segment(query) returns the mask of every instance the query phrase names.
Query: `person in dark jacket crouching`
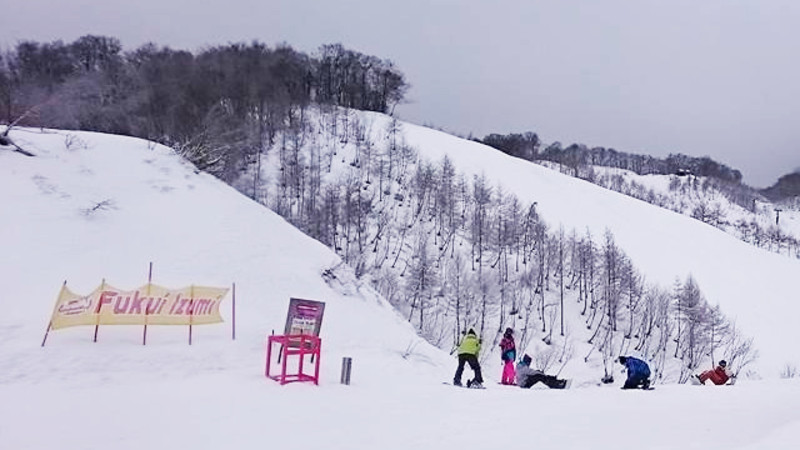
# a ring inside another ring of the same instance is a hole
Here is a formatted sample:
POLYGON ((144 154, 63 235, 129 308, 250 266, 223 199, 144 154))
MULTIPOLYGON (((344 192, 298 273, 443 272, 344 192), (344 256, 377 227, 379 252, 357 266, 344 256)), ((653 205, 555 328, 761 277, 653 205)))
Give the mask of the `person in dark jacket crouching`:
POLYGON ((627 379, 622 389, 635 389, 639 388, 644 389, 648 389, 650 385, 650 377, 651 373, 648 365, 644 360, 629 356, 619 356, 619 363, 625 366, 627 371, 627 379))
POLYGON ((530 388, 536 383, 541 382, 552 389, 562 389, 567 388, 569 384, 568 380, 560 379, 551 375, 547 375, 540 370, 530 368, 532 360, 530 356, 525 354, 522 359, 518 364, 516 368, 516 384, 523 388, 530 388))

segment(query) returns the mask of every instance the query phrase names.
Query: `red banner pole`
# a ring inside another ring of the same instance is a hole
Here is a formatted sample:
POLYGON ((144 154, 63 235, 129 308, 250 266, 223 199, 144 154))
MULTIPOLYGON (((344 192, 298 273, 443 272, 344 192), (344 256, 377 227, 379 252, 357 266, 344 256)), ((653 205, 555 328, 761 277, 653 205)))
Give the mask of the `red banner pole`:
POLYGON ((232 340, 235 340, 236 336, 236 286, 234 282, 232 285, 232 340))
MULTIPOLYGON (((149 311, 149 303, 145 307, 145 322, 143 328, 143 338, 142 345, 146 345, 147 329, 147 318, 149 311)), ((147 295, 149 298, 151 291, 152 273, 153 265, 152 260, 149 264, 148 280, 147 291, 147 295)))
MULTIPOLYGON (((98 310, 96 314, 96 324, 94 334, 93 342, 97 342, 98 333, 99 327, 100 315, 100 311, 98 310)), ((102 298, 102 294, 105 289, 105 279, 103 279, 101 285, 101 296, 102 298)))

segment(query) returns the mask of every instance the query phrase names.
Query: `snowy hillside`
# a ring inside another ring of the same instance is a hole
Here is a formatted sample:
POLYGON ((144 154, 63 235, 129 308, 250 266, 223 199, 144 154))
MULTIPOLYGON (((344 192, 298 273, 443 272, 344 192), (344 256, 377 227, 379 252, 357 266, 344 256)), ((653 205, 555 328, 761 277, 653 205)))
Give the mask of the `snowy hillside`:
POLYGON ((531 163, 526 163, 485 146, 422 127, 406 125, 406 139, 426 156, 435 159, 449 154, 459 169, 467 173, 484 174, 490 179, 500 180, 505 188, 522 198, 537 202, 537 207, 546 220, 579 230, 588 228, 598 235, 608 228, 647 278, 668 286, 676 279, 692 273, 711 304, 719 304, 745 332, 754 337, 761 356, 756 365, 763 376, 773 378, 787 364, 795 366, 800 363, 800 349, 787 347, 786 343, 800 339, 800 330, 794 325, 797 276, 800 272, 800 262, 750 246, 710 226, 683 216, 561 174, 531 163))
POLYGON ((593 166, 595 183, 683 214, 712 225, 748 243, 777 253, 796 258, 800 255, 800 247, 797 240, 800 235, 800 210, 790 201, 784 201, 779 204, 773 203, 764 198, 747 201, 748 208, 735 204, 715 185, 715 180, 707 177, 667 175, 639 175, 631 171, 609 167, 593 166))
MULTIPOLYGON (((92 134, 19 130, 11 133, 18 143, 38 155, 32 158, 2 150, 0 238, 4 312, 0 318, 0 385, 6 394, 23 386, 35 391, 44 386, 81 389, 130 383, 146 385, 166 379, 184 379, 189 386, 193 380, 218 377, 221 371, 228 377, 219 389, 229 382, 251 384, 268 391, 275 386, 263 380, 264 339, 271 331, 282 332, 290 296, 326 301, 327 305, 322 332, 326 353, 322 376, 326 384, 338 379, 341 356, 352 356, 356 362, 355 378, 365 385, 381 383, 381 375, 389 364, 398 377, 404 373, 438 382, 443 378, 442 363, 450 360, 418 338, 410 327, 368 288, 361 288, 336 256, 274 215, 208 175, 199 174, 168 149, 130 138, 92 134), (98 344, 92 344, 92 329, 79 327, 50 332, 46 348, 39 348, 58 290, 65 279, 73 292, 86 294, 102 281, 130 290, 147 282, 148 262, 154 262, 153 282, 170 287, 200 284, 225 287, 237 283, 237 341, 231 341, 229 296, 221 310, 229 323, 194 327, 194 344, 188 347, 186 327, 150 327, 147 347, 141 347, 141 327, 100 327, 98 344), (321 273, 332 268, 336 278, 326 284, 321 273)), ((5 399, 3 413, 15 411, 5 399)), ((2 425, 0 435, 10 432, 2 425)))
MULTIPOLYGON (((800 365, 800 350, 786 347, 785 342, 800 337, 793 324, 795 280, 800 261, 755 248, 704 223, 501 153, 492 148, 424 127, 394 122, 382 114, 351 112, 334 115, 310 116, 307 130, 279 138, 260 163, 261 175, 244 175, 237 187, 303 227, 316 218, 304 215, 307 192, 321 183, 314 174, 338 183, 332 192, 347 198, 359 208, 370 208, 377 216, 363 243, 358 225, 344 221, 344 227, 320 236, 356 268, 377 268, 376 283, 388 298, 398 293, 397 284, 406 283, 392 303, 405 305, 405 314, 431 340, 446 348, 447 341, 430 330, 432 320, 445 320, 436 315, 428 318, 426 326, 416 315, 424 307, 431 311, 444 310, 452 316, 453 302, 458 300, 448 276, 452 276, 453 264, 439 267, 439 261, 455 246, 472 252, 472 264, 464 270, 476 274, 476 251, 467 234, 476 234, 460 209, 462 222, 456 232, 441 234, 437 192, 426 193, 426 177, 439 176, 443 159, 448 158, 459 176, 469 181, 485 179, 495 197, 513 195, 523 208, 531 207, 553 231, 563 226, 565 234, 591 235, 602 240, 607 229, 647 282, 668 290, 691 275, 710 306, 719 306, 737 330, 752 338, 761 358, 746 370, 755 377, 776 378, 783 371, 800 365), (438 240, 438 256, 412 255, 397 259, 402 249, 430 246, 438 240), (385 167, 393 164, 410 166, 398 179, 385 178, 385 167), (421 272, 426 277, 438 276, 442 283, 424 291, 419 289, 421 272), (433 274, 423 266, 429 258, 437 258, 433 274), (354 258, 356 242, 359 248, 369 245, 369 250, 354 258), (433 225, 417 231, 416 223, 431 221, 433 225), (386 276, 387 264, 398 274, 386 276), (301 167, 312 176, 296 173, 301 167), (412 156, 390 156, 408 153, 412 156)), ((502 305, 499 315, 491 316, 487 331, 488 336, 508 324, 516 328, 533 316, 528 311, 505 321, 502 305)), ((496 279, 488 282, 495 290, 483 295, 493 301, 521 289, 521 284, 505 287, 496 279)), ((464 186, 451 182, 457 190, 448 195, 474 203, 475 183, 464 186)), ((517 253, 511 264, 519 264, 519 253, 513 246, 495 251, 486 263, 487 270, 511 252, 517 253)), ((553 306, 555 292, 547 286, 548 295, 542 293, 540 323, 548 320, 543 308, 553 306)), ((575 356, 589 353, 581 346, 590 336, 577 332, 575 356)), ((320 197, 326 202, 330 193, 323 180, 320 197)), ((587 363, 602 371, 603 362, 587 359, 587 363)), ((579 317, 568 324, 572 330, 580 330, 579 317)), ((513 298, 508 303, 507 311, 516 311, 513 298)), ((501 218, 511 215, 499 209, 497 215, 501 218)), ((627 352, 625 342, 613 345, 627 352)), ((483 290, 475 285, 467 293, 483 290)), ((538 335, 534 342, 549 338, 538 335)), ((493 234, 486 241, 497 241, 493 234)), ((571 362, 567 370, 576 370, 571 362)), ((566 295, 574 300, 575 292, 566 295)))
MULTIPOLYGON (((341 266, 334 281, 326 283, 321 274, 339 263, 339 258, 271 213, 208 175, 198 174, 168 149, 134 139, 96 134, 18 130, 11 133, 15 141, 38 156, 31 158, 0 148, 0 266, 3 288, 0 330, 0 447, 4 449, 112 449, 235 448, 335 449, 484 448, 616 448, 630 442, 647 449, 685 448, 792 449, 800 424, 800 384, 796 380, 740 381, 734 388, 660 384, 654 392, 623 392, 615 386, 582 386, 567 391, 525 390, 493 384, 500 373, 488 367, 486 391, 458 389, 440 384, 452 376, 454 359, 421 341, 406 322, 341 266), (144 284, 149 261, 154 261, 154 282, 175 288, 193 283, 237 287, 237 340, 231 341, 229 323, 196 327, 192 347, 187 345, 186 327, 150 327, 147 346, 141 346, 141 327, 101 327, 97 344, 91 342, 91 327, 51 331, 46 348, 39 347, 58 290, 65 279, 75 292, 89 292, 102 278, 123 288, 144 284), (280 385, 263 377, 264 336, 282 328, 290 295, 327 301, 324 326, 321 386, 304 384, 280 385), (352 386, 338 385, 340 357, 354 357, 352 386)), ((627 221, 663 224, 663 240, 691 239, 682 252, 720 248, 723 263, 742 264, 742 254, 766 265, 775 273, 783 270, 785 259, 761 252, 746 253, 746 247, 708 227, 697 227, 680 218, 556 175, 541 168, 513 165, 494 159, 497 153, 429 130, 407 126, 407 138, 422 147, 450 150, 463 169, 499 171, 511 188, 532 189, 550 218, 562 213, 565 221, 583 226, 584 215, 559 210, 554 192, 578 194, 585 212, 595 201, 626 214, 643 214, 645 218, 627 217, 627 221)), ((611 223, 631 254, 663 272, 679 266, 675 251, 646 238, 650 228, 625 236, 624 219, 611 223), (661 251, 661 257, 646 257, 649 251, 661 251)), ((782 336, 764 362, 781 363, 791 359, 796 349, 794 331, 764 329, 747 301, 730 295, 724 306, 744 311, 740 318, 760 340, 782 336)), ((744 286, 731 276, 732 287, 712 288, 714 270, 707 270, 702 283, 707 292, 724 293, 744 286)), ((762 293, 774 278, 753 278, 762 293)), ((790 314, 772 314, 773 325, 789 321, 790 314)), ((711 260, 699 253, 690 268, 711 260)))

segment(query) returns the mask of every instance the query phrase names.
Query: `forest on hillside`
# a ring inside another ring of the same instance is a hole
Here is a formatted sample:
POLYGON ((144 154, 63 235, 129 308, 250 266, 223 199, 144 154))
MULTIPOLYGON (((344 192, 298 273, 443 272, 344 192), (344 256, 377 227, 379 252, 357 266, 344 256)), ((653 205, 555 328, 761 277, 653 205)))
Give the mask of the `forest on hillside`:
POLYGON ((652 174, 693 174, 699 176, 711 177, 730 182, 739 183, 743 180, 741 172, 713 160, 709 157, 693 157, 681 154, 672 154, 663 159, 647 155, 633 154, 603 147, 590 148, 583 144, 572 144, 566 147, 557 141, 547 145, 543 144, 535 132, 525 132, 527 133, 491 134, 478 141, 502 151, 507 154, 530 161, 545 160, 559 163, 572 169, 574 176, 578 174, 581 168, 589 165, 612 167, 628 170, 641 175, 652 174))
POLYGON ((140 137, 176 148, 201 169, 229 181, 265 146, 273 145, 276 132, 295 125, 302 110, 310 104, 331 105, 370 111, 389 112, 403 99, 408 86, 403 74, 391 61, 349 50, 339 44, 323 45, 313 56, 297 51, 286 45, 271 47, 259 42, 230 44, 211 47, 195 53, 150 43, 125 52, 120 41, 113 37, 86 35, 70 43, 23 41, 0 56, 0 123, 102 132, 140 137))

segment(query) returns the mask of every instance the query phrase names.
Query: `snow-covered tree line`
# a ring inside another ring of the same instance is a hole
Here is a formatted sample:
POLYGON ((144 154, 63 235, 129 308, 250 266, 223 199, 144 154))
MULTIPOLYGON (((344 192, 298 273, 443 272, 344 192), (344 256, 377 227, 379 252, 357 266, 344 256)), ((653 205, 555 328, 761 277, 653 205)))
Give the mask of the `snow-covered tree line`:
POLYGON ((745 359, 753 356, 750 341, 744 340, 717 308, 710 307, 691 278, 669 290, 647 283, 609 233, 595 237, 588 231, 553 229, 539 217, 535 203, 526 203, 483 176, 468 177, 458 172, 449 159, 428 162, 404 142, 401 124, 333 107, 297 111, 298 120, 284 131, 235 184, 238 189, 270 207, 311 236, 334 249, 362 280, 368 281, 396 307, 429 341, 445 349, 453 346, 468 327, 475 327, 493 349, 506 326, 516 328, 520 348, 539 346, 552 365, 570 358, 600 358, 608 364, 620 354, 636 352, 650 359, 659 372, 670 362, 682 361, 679 379, 720 354, 735 362, 737 351, 745 359), (576 354, 580 343, 588 344, 586 354, 576 354))
POLYGON ((0 52, 0 123, 105 132, 140 137, 176 148, 199 168, 226 180, 232 180, 258 153, 264 142, 270 144, 281 128, 294 122, 296 111, 310 104, 336 105, 363 110, 389 112, 403 97, 408 87, 402 72, 390 61, 344 48, 341 44, 323 45, 312 55, 297 51, 285 44, 271 47, 259 42, 237 43, 210 47, 195 53, 149 43, 125 52, 120 41, 114 37, 86 35, 70 43, 22 41, 6 52, 0 52))
POLYGON ((631 154, 601 147, 590 148, 581 144, 573 144, 565 148, 558 141, 545 146, 535 133, 530 132, 521 134, 491 134, 483 138, 482 142, 508 154, 544 165, 568 175, 580 178, 610 189, 705 222, 760 248, 794 257, 800 258, 800 238, 782 229, 771 220, 773 207, 766 208, 761 205, 771 205, 766 197, 756 190, 742 183, 742 176, 740 172, 706 157, 698 158, 680 154, 672 154, 663 159, 645 155, 631 154), (617 173, 596 173, 595 166, 623 169, 641 175, 656 174, 673 176, 668 190, 674 195, 661 194, 617 173), (722 201, 739 208, 745 218, 730 219, 726 216, 722 201))
POLYGON ((742 192, 738 189, 731 189, 730 183, 707 177, 701 178, 692 175, 678 176, 673 174, 669 184, 669 194, 663 194, 618 174, 609 173, 600 175, 593 173, 591 177, 581 177, 604 187, 670 210, 689 216, 720 229, 748 243, 767 250, 793 257, 800 258, 800 239, 778 226, 773 219, 773 205, 764 199, 752 197, 733 203, 730 199, 742 192), (738 208, 737 218, 732 218, 728 212, 729 208, 738 208), (748 204, 747 209, 738 205, 742 203, 748 204))

